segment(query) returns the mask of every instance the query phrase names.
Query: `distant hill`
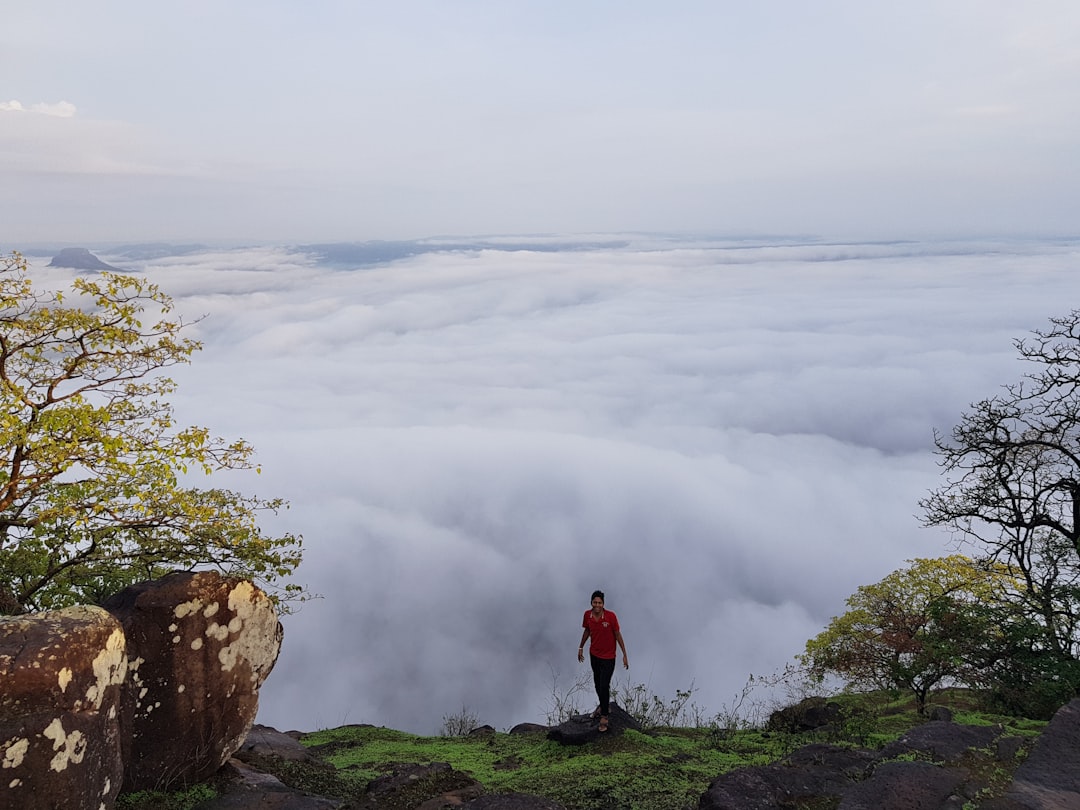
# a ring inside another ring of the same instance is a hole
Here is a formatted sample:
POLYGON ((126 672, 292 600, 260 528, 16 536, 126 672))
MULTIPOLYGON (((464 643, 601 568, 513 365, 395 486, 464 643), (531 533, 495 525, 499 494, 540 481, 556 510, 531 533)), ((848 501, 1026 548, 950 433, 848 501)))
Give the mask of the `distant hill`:
POLYGON ((128 260, 139 261, 145 261, 176 256, 182 256, 201 251, 206 250, 208 246, 201 244, 188 244, 176 245, 168 243, 142 243, 122 246, 108 251, 112 255, 121 256, 128 260))
POLYGON ((494 239, 475 238, 458 240, 448 238, 396 241, 375 240, 363 242, 343 242, 296 245, 299 251, 315 255, 318 261, 336 265, 362 266, 380 264, 434 252, 453 252, 482 250, 548 252, 585 251, 624 248, 631 244, 625 239, 600 240, 522 238, 494 239))
POLYGON ((86 248, 65 248, 53 257, 48 266, 83 270, 118 271, 118 269, 101 261, 86 248))

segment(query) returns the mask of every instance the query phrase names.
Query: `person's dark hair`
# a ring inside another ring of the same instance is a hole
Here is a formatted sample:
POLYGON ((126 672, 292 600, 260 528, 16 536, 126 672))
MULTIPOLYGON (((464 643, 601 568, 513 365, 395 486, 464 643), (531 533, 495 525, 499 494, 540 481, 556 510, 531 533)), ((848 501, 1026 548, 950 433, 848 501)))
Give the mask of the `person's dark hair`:
POLYGON ((594 599, 598 597, 603 601, 606 601, 605 596, 603 592, 599 590, 595 590, 592 594, 590 598, 590 603, 594 599))

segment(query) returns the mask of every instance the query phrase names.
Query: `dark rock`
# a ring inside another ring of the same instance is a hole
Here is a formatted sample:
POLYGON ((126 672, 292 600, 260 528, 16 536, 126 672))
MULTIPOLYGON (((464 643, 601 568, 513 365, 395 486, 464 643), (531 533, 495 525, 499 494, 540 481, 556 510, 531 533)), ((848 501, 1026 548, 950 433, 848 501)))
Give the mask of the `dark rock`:
POLYGON ((881 752, 881 759, 893 759, 916 752, 923 754, 934 761, 952 763, 958 762, 972 749, 995 749, 998 738, 1002 736, 1003 729, 999 727, 961 725, 936 721, 931 721, 913 728, 897 740, 885 746, 881 752))
POLYGON ((255 724, 248 733, 244 742, 235 753, 235 758, 245 762, 253 759, 270 757, 290 761, 312 762, 319 760, 291 734, 280 732, 270 727, 255 724))
POLYGON ((508 733, 513 735, 539 733, 547 733, 551 727, 533 723, 519 723, 510 729, 508 733))
POLYGON ((118 712, 127 666, 124 635, 119 623, 101 608, 82 606, 18 617, 0 617, 0 764, 3 770, 1 807, 29 810, 60 808, 67 810, 95 810, 112 805, 120 789, 123 770, 118 712))
POLYGON ((279 654, 282 630, 270 599, 248 580, 226 578, 213 571, 196 572, 181 572, 128 588, 106 601, 105 607, 119 620, 127 637, 128 677, 121 695, 121 739, 124 746, 124 789, 133 790, 183 786, 207 780, 239 749, 252 726, 258 706, 258 688, 269 673, 279 654))
POLYGON ((953 720, 953 714, 951 710, 943 706, 934 706, 929 712, 927 716, 929 721, 952 722, 953 720))
POLYGON ((970 776, 964 769, 944 768, 926 762, 912 761, 884 762, 875 768, 871 777, 850 787, 841 800, 836 810, 943 810, 950 808, 961 810, 966 798, 957 792, 970 776))
POLYGON ((425 765, 412 763, 391 763, 389 773, 368 783, 365 807, 379 808, 386 807, 411 807, 417 810, 430 810, 444 806, 448 803, 459 805, 466 800, 475 798, 484 792, 482 786, 469 776, 453 769, 448 763, 438 762, 425 765))
POLYGON ((766 730, 776 732, 797 733, 815 730, 839 722, 842 718, 842 709, 840 704, 818 697, 808 697, 794 705, 772 712, 766 725, 766 730))
POLYGON ((117 269, 103 262, 95 256, 86 248, 64 248, 50 261, 49 266, 82 270, 117 271, 117 269))
POLYGON ((548 738, 563 745, 581 745, 595 740, 604 736, 617 734, 629 729, 642 731, 641 724, 613 701, 610 703, 609 728, 606 732, 599 732, 599 720, 589 715, 577 715, 547 731, 548 738))
POLYGON ((467 736, 473 737, 490 736, 496 734, 496 729, 488 724, 471 729, 467 736))
POLYGON ((1037 739, 1025 761, 1017 768, 1012 785, 1004 797, 1025 810, 1056 810, 1060 808, 1080 808, 1080 770, 1076 767, 1080 759, 1080 699, 1075 699, 1056 713, 1037 739))
POLYGON ((237 759, 231 759, 220 771, 217 782, 220 795, 199 805, 197 810, 341 810, 349 805, 346 801, 311 794, 288 787, 276 777, 252 767, 237 759))
POLYGON ((711 783, 699 802, 699 810, 775 810, 779 808, 798 807, 802 803, 823 799, 835 801, 844 795, 856 781, 862 779, 875 760, 874 754, 866 751, 852 750, 830 745, 814 745, 805 747, 777 763, 736 769, 720 776, 711 783))
POLYGON ((998 739, 996 746, 996 757, 1001 762, 1015 762, 1024 744, 1024 738, 1017 736, 1006 736, 998 739))

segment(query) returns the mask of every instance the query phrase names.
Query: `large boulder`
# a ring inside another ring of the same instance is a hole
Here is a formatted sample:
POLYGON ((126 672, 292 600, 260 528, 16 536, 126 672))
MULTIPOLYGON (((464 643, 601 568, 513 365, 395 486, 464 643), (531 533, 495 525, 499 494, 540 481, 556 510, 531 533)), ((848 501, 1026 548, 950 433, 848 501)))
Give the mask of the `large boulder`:
POLYGON ((111 807, 120 789, 123 770, 118 712, 127 666, 124 634, 117 620, 99 607, 82 606, 18 617, 0 617, 0 807, 27 810, 47 809, 88 810, 111 807))
POLYGON ((752 766, 734 769, 713 780, 699 802, 699 810, 777 810, 790 807, 811 806, 813 802, 834 804, 855 784, 865 778, 875 761, 873 753, 824 744, 817 744, 800 748, 777 763, 761 766, 752 766))
POLYGON ((266 594, 248 580, 225 577, 215 572, 181 572, 128 588, 108 600, 104 606, 119 620, 127 637, 128 677, 121 698, 121 722, 124 751, 124 789, 131 790, 185 786, 208 779, 242 744, 255 719, 258 705, 258 690, 277 660, 283 633, 273 604, 266 594))
POLYGON ((766 730, 787 733, 797 733, 816 730, 837 724, 843 719, 842 708, 839 703, 820 697, 807 697, 798 703, 773 712, 767 721, 766 730))
POLYGON ((1080 699, 1075 699, 1058 710, 1035 742, 1027 758, 1018 767, 1012 784, 1005 797, 1013 806, 1027 810, 1049 810, 1080 807, 1080 770, 1076 769, 1080 757, 1080 699))
POLYGON ((971 775, 965 768, 944 768, 925 761, 885 761, 875 767, 872 778, 849 787, 836 810, 918 810, 922 808, 955 808, 960 809, 969 798, 965 793, 964 788, 971 775))
POLYGON ((599 720, 590 714, 576 715, 547 730, 547 738, 562 745, 582 745, 609 736, 615 736, 627 730, 643 731, 643 727, 636 719, 613 701, 611 701, 609 712, 609 729, 605 732, 599 732, 599 720))

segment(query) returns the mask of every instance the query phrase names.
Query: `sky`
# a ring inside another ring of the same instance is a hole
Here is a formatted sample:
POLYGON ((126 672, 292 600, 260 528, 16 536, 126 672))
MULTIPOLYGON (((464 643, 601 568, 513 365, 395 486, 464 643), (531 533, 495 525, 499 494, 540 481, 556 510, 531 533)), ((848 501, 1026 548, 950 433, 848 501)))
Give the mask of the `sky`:
MULTIPOLYGON (((632 667, 615 684, 642 685, 668 700, 689 687, 706 717, 730 705, 750 677, 779 673, 843 607, 846 597, 917 558, 957 552, 948 532, 920 526, 918 500, 943 481, 931 450, 933 430, 947 431, 971 402, 994 394, 1023 371, 1011 344, 1077 300, 1080 239, 864 243, 713 240, 624 235, 609 248, 508 251, 491 242, 361 266, 320 262, 313 254, 280 247, 207 250, 146 260, 101 253, 123 271, 144 273, 169 292, 205 349, 175 374, 177 423, 205 425, 226 439, 245 438, 257 448, 262 474, 215 477, 214 485, 291 502, 265 529, 303 534, 307 553, 296 579, 321 596, 283 619, 286 637, 279 661, 261 691, 258 721, 285 731, 370 723, 428 735, 464 708, 501 731, 521 722, 545 723, 554 698, 587 670, 575 660, 583 613, 597 587, 621 620, 632 667)), ((33 273, 61 279, 71 275, 31 256, 33 273)), ((757 690, 754 711, 784 696, 757 690)), ((577 706, 593 708, 586 689, 577 706)))
POLYGON ((535 2, 408 0, 396 3, 191 0, 179 5, 110 0, 89 4, 43 0, 6 4, 0 40, 0 243, 9 249, 36 243, 97 244, 154 240, 257 244, 408 238, 447 234, 631 231, 828 234, 848 238, 1072 233, 1080 194, 1080 8, 1073 0, 921 0, 900 4, 829 0, 821 2, 535 2))

